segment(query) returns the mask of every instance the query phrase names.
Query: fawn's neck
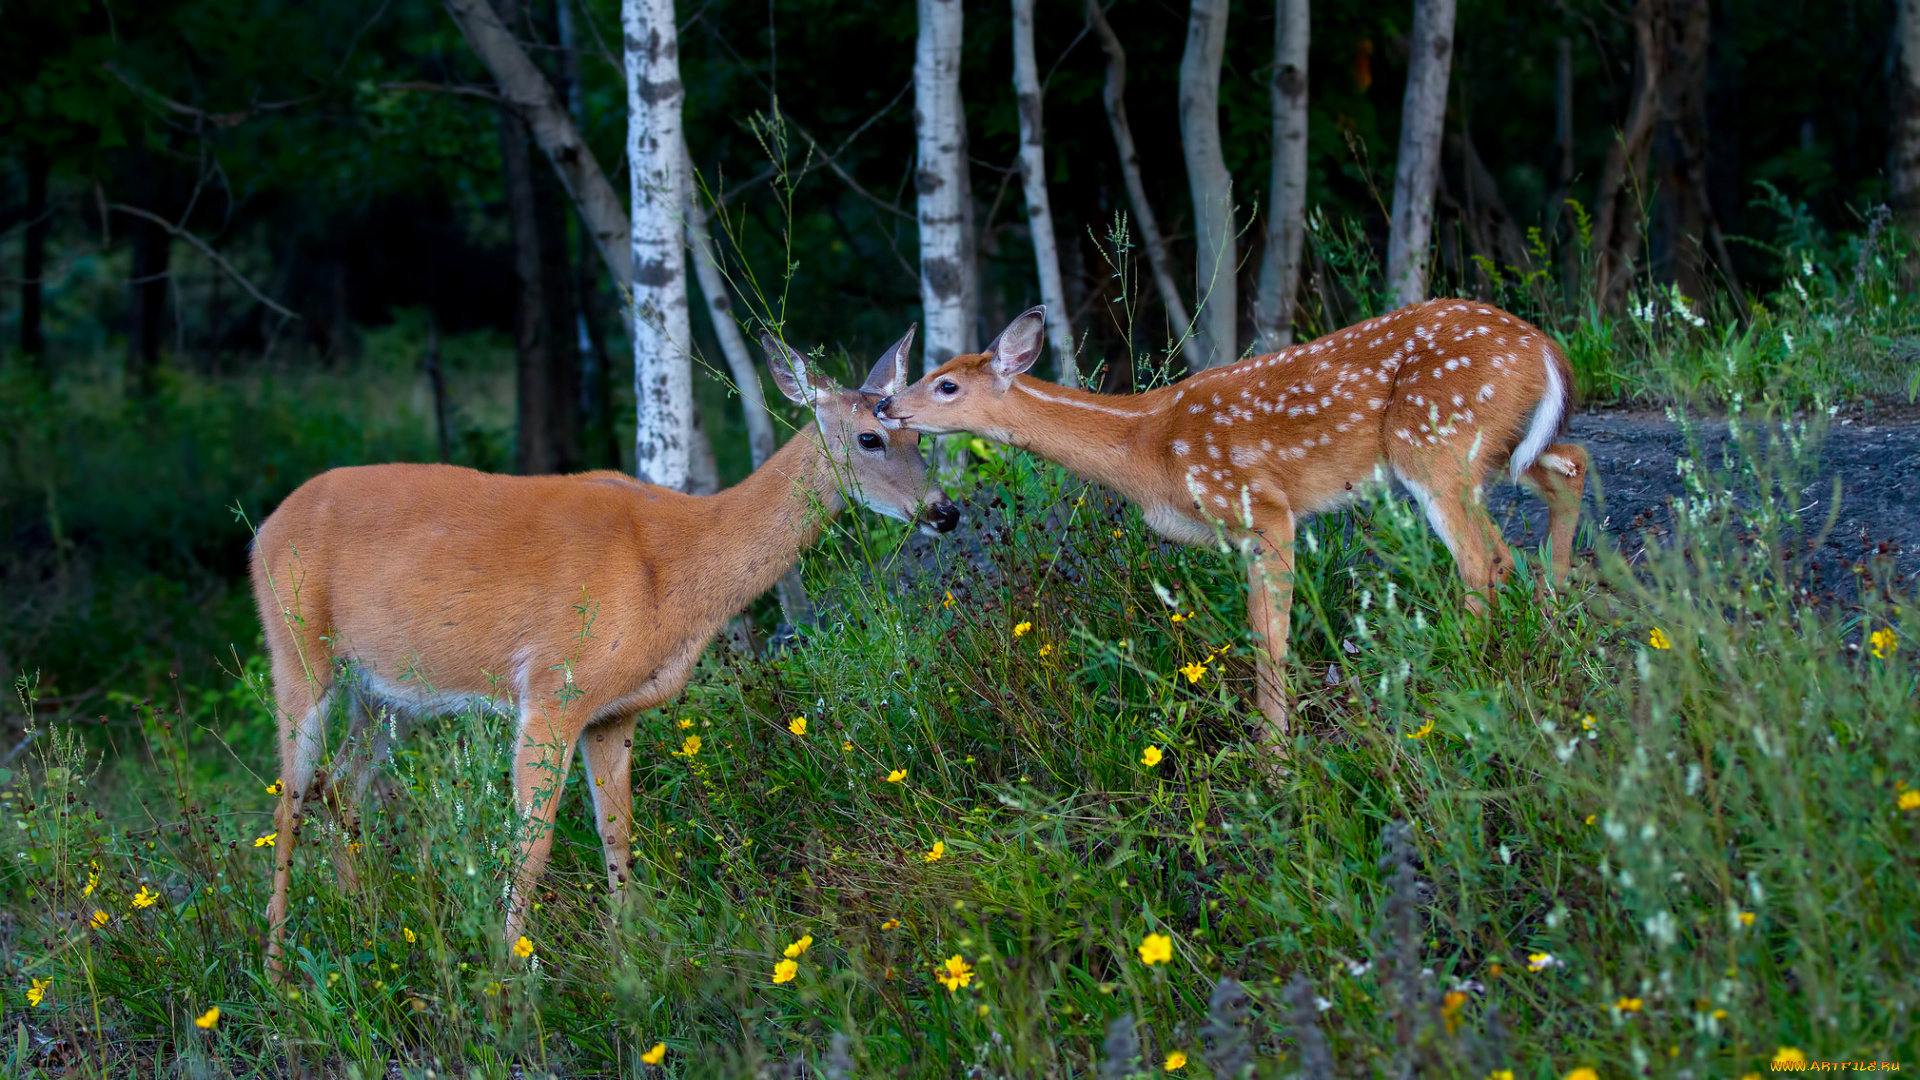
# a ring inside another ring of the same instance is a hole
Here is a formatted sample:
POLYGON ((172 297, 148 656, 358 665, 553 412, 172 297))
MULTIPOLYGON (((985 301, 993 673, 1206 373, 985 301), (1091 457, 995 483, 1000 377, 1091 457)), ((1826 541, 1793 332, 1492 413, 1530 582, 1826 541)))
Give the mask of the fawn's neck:
POLYGON ((1100 483, 1137 502, 1149 501, 1160 472, 1153 452, 1165 429, 1172 395, 1165 389, 1130 395, 1095 394, 1018 375, 1007 390, 1002 429, 980 433, 1039 455, 1086 479, 1100 483))

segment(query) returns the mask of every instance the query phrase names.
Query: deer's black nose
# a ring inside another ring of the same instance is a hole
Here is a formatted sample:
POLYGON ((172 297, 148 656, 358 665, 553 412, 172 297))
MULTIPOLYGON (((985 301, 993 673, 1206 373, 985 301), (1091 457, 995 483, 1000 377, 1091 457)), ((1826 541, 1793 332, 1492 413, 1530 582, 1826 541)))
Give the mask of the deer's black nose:
POLYGON ((960 509, 951 500, 943 500, 930 507, 926 514, 926 518, 938 532, 945 533, 953 531, 960 521, 960 509))

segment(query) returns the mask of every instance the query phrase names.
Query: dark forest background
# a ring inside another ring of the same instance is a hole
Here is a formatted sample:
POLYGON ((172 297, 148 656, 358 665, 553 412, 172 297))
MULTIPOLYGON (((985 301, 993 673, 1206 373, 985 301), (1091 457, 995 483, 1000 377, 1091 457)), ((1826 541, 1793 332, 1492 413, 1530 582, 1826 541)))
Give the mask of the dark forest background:
MULTIPOLYGON (((441 6, 420 0, 315 4, 189 0, 127 4, 6 0, 0 13, 0 499, 0 667, 39 667, 47 701, 80 710, 116 681, 150 684, 169 670, 215 684, 215 658, 258 634, 243 581, 246 531, 302 480, 334 464, 438 458, 508 472, 527 460, 516 440, 516 276, 495 85, 441 6)), ((687 137, 705 189, 720 200, 729 226, 715 229, 730 265, 783 295, 788 340, 826 345, 850 374, 920 317, 912 171, 915 10, 905 3, 709 0, 681 5, 687 137), (765 123, 777 110, 785 125, 784 174, 773 169, 765 123)), ((1648 171, 1645 286, 1679 282, 1690 296, 1769 298, 1823 244, 1843 271, 1885 190, 1892 4, 1884 0, 1711 0, 1708 32, 1675 61, 1706 96, 1655 134, 1648 171), (1673 183, 1687 130, 1705 132, 1706 189, 1673 183), (1697 228, 1703 204, 1720 226, 1730 266, 1709 257, 1697 228)), ((1628 3, 1462 0, 1458 13, 1432 287, 1513 300, 1488 284, 1488 267, 1566 271, 1597 177, 1630 107, 1636 58, 1628 3), (1558 124, 1564 55, 1571 125, 1558 124)), ((1327 303, 1302 306, 1301 334, 1361 316, 1368 253, 1385 244, 1412 5, 1322 0, 1311 11, 1309 213, 1322 215, 1306 276, 1327 303)), ((1113 230, 1127 203, 1101 97, 1106 61, 1076 2, 1037 7, 1049 180, 1074 328, 1110 390, 1126 383, 1139 351, 1165 345, 1167 325, 1142 267, 1115 274, 1113 230)), ((538 201, 546 337, 581 392, 576 467, 632 466, 632 362, 619 299, 551 169, 535 150, 518 162, 538 201)), ((1039 298, 1018 176, 1008 7, 968 2, 964 77, 981 270, 980 341, 1039 298)), ((1175 100, 1187 8, 1165 0, 1117 0, 1108 15, 1128 53, 1127 102, 1147 184, 1185 286, 1192 281, 1193 235, 1175 100)), ((575 112, 617 190, 625 195, 626 104, 617 2, 523 0, 512 25, 575 112)), ((1234 5, 1222 84, 1223 129, 1243 228, 1240 296, 1250 308, 1263 237, 1274 11, 1267 4, 1234 5)), ((695 291, 696 393, 724 483, 749 469, 746 439, 706 308, 695 291)), ((1673 394, 1614 370, 1631 336, 1603 304, 1569 345, 1589 403, 1673 394)), ((1808 363, 1778 328, 1766 332, 1774 373, 1808 363)), ((1707 348, 1689 380, 1734 371, 1707 348)), ((1556 312, 1574 319, 1582 304, 1571 287, 1556 312)))

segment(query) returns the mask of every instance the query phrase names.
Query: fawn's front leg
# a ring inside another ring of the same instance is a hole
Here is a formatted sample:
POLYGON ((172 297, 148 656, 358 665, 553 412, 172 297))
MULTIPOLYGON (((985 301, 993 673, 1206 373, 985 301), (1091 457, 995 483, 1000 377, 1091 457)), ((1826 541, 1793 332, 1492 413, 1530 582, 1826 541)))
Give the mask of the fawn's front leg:
POLYGON ((1248 537, 1251 547, 1247 560, 1249 624, 1262 650, 1256 661, 1256 702, 1267 723, 1262 741, 1276 760, 1289 755, 1290 705, 1283 668, 1287 656, 1294 561, 1295 522, 1292 513, 1282 506, 1256 517, 1248 537))

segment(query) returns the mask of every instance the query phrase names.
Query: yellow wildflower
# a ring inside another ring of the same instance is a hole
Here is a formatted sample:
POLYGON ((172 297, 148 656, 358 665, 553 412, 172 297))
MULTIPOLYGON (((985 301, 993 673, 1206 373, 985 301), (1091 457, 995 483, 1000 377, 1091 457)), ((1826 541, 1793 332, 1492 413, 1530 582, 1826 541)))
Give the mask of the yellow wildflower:
POLYGON ((496 996, 503 992, 504 988, 503 984, 498 981, 490 981, 484 989, 485 993, 490 996, 496 996))
POLYGON ((1529 953, 1528 962, 1528 970, 1537 972, 1550 968, 1564 966, 1563 962, 1549 953, 1543 952, 1529 953))
POLYGON ((1920 808, 1920 789, 1910 789, 1898 795, 1897 804, 1898 808, 1903 811, 1912 811, 1920 808))
POLYGON ((1656 627, 1649 632, 1649 644, 1652 648, 1660 650, 1670 649, 1672 644, 1670 639, 1663 629, 1656 627))
POLYGON ((104 928, 110 922, 110 916, 106 911, 97 909, 92 913, 91 922, 92 926, 96 929, 104 928))
POLYGON ((283 781, 277 780, 265 787, 266 794, 278 796, 284 789, 283 781))
POLYGON ((1884 628, 1873 632, 1869 636, 1869 642, 1873 654, 1876 658, 1885 659, 1889 657, 1897 650, 1897 638, 1894 631, 1890 628, 1884 628))
POLYGON ((658 1065, 663 1062, 666 1054, 666 1048, 664 1042, 657 1042, 654 1046, 641 1055, 642 1063, 650 1065, 658 1065))
POLYGON ((1467 1000, 1467 993, 1456 990, 1445 993, 1441 1003, 1441 1014, 1448 1034, 1454 1034, 1460 1023, 1459 1015, 1467 1000))
POLYGON ((1022 637, 1031 630, 1032 626, 1031 621, 1023 621, 1016 624, 1012 632, 1016 638, 1022 637))
POLYGON ((1427 737, 1433 731, 1435 724, 1434 719, 1428 718, 1422 726, 1414 731, 1406 733, 1405 738, 1416 740, 1421 740, 1427 737))
POLYGON ((850 752, 853 748, 853 744, 849 741, 843 741, 842 748, 843 752, 850 752))
POLYGON ((896 918, 887 920, 881 924, 880 928, 884 931, 891 931, 899 928, 902 923, 896 918))
POLYGON ((683 718, 677 722, 677 727, 682 730, 688 729, 694 727, 694 720, 683 718))
POLYGON ((220 1009, 216 1006, 210 1008, 194 1020, 195 1025, 203 1030, 210 1030, 215 1027, 220 1017, 220 1009))
POLYGON ((253 843, 254 848, 269 847, 276 847, 277 831, 257 837, 253 843))
POLYGON ((1583 715, 1581 723, 1583 730, 1593 730, 1598 722, 1592 714, 1583 715))
POLYGON ((903 769, 894 769, 886 776, 886 782, 891 783, 899 783, 903 781, 908 773, 903 769))
POLYGON ((1796 1047, 1787 1047, 1783 1046, 1776 1049, 1771 1063, 1776 1069, 1788 1065, 1804 1065, 1808 1062, 1805 1053, 1796 1047))
POLYGON ((1206 664, 1194 662, 1178 668, 1179 673, 1186 676, 1190 684, 1198 682, 1209 670, 1206 664))
POLYGON ((936 841, 932 847, 923 857, 924 861, 928 863, 936 862, 944 857, 944 841, 936 841))
POLYGON ((689 735, 684 739, 681 750, 677 752, 679 756, 685 756, 690 758, 696 755, 702 746, 702 738, 698 735, 689 735))
POLYGON ((951 591, 946 591, 942 606, 946 609, 951 609, 956 605, 956 601, 951 591))
POLYGON ((1123 530, 1115 529, 1111 531, 1112 538, 1122 538, 1125 534, 1123 530))
POLYGON ((1149 745, 1143 750, 1140 763, 1148 767, 1156 767, 1163 759, 1163 752, 1155 745, 1149 745))
POLYGON ((160 894, 154 891, 150 887, 143 885, 133 898, 132 902, 135 908, 142 909, 152 906, 160 898, 160 894))
POLYGON ((1188 1058, 1184 1051, 1176 1049, 1168 1053, 1164 1062, 1164 1070, 1169 1072, 1181 1070, 1187 1064, 1188 1058))
POLYGON ((1173 623, 1180 623, 1190 618, 1192 616, 1184 615, 1176 612, 1170 616, 1170 621, 1173 623))
POLYGON ((1493 1070, 1488 1075, 1486 1080, 1514 1080, 1514 1075, 1512 1070, 1493 1070))
POLYGON ((957 954, 945 961, 941 968, 936 968, 936 980, 946 986, 951 993, 957 993, 958 989, 968 986, 973 978, 973 968, 957 954))
POLYGON ((45 995, 51 984, 51 979, 36 979, 31 979, 31 985, 27 993, 27 998, 31 1007, 38 1007, 44 999, 45 995))
POLYGON ((786 947, 783 951, 783 956, 789 959, 796 959, 807 952, 814 940, 812 936, 808 934, 801 937, 786 947))
POLYGON ((805 736, 807 729, 807 719, 803 716, 796 716, 788 724, 788 730, 793 734, 797 736, 805 736))
POLYGON ((1136 949, 1141 961, 1148 966, 1167 963, 1172 959, 1172 940, 1170 936, 1162 934, 1147 934, 1136 949))
POLYGON ((1039 656, 1044 658, 1052 654, 1053 648, 1049 642, 1048 644, 1043 644, 1039 651, 1039 656))
POLYGON ((83 898, 90 896, 97 886, 99 880, 100 870, 98 862, 93 862, 91 866, 86 885, 83 891, 83 898))
POLYGON ((791 981, 797 976, 798 966, 796 961, 792 959, 783 959, 776 964, 772 978, 772 982, 777 985, 791 981))
POLYGON ((1738 917, 1740 922, 1743 927, 1751 927, 1756 918, 1755 913, 1743 911, 1739 913, 1738 917))
POLYGON ((532 956, 535 950, 533 942, 526 936, 522 934, 512 946, 513 953, 518 957, 524 959, 532 956))
POLYGON ((1643 1009, 1643 999, 1636 997, 1623 997, 1616 1000, 1613 1007, 1623 1012, 1637 1012, 1643 1009))
POLYGON ((1584 820, 1584 825, 1591 826, 1595 823, 1597 815, 1593 814, 1588 814, 1584 820))
POLYGON ((1592 1068, 1583 1066, 1574 1069, 1567 1074, 1564 1080, 1599 1080, 1597 1072, 1592 1068))

